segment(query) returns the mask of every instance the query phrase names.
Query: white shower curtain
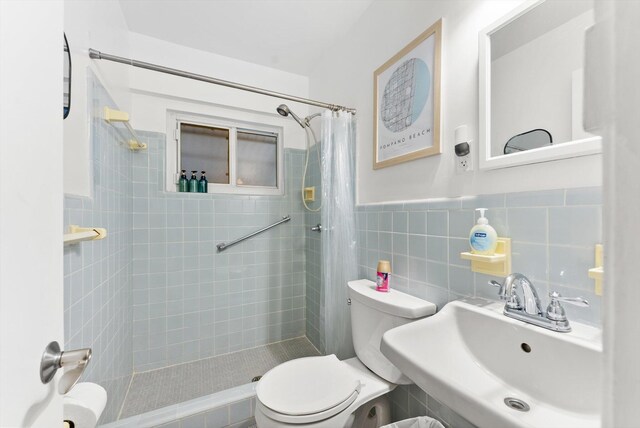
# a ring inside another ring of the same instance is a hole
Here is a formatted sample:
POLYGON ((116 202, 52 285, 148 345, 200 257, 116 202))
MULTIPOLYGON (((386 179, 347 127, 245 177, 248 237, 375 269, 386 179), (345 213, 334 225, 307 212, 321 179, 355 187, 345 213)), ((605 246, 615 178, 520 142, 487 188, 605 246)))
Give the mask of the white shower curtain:
POLYGON ((351 336, 351 326, 349 308, 347 304, 347 281, 357 279, 358 270, 357 265, 355 215, 354 210, 355 199, 354 182, 355 121, 351 113, 343 112, 333 112, 326 110, 322 116, 321 138, 322 160, 322 206, 321 219, 323 228, 322 233, 322 290, 320 302, 320 311, 322 331, 324 338, 324 351, 328 354, 335 354, 341 359, 352 357, 354 353, 351 336))

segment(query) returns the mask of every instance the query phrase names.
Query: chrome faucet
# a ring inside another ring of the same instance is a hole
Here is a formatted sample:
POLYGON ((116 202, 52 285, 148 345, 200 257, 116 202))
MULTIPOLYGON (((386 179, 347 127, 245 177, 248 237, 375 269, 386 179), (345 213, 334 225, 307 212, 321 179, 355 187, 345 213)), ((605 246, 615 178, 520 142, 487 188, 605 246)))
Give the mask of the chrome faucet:
POLYGON ((492 280, 489 284, 499 288, 498 294, 501 300, 505 300, 504 315, 516 319, 548 329, 560 332, 570 332, 571 328, 564 309, 559 302, 564 302, 584 307, 589 306, 589 302, 582 297, 572 298, 566 298, 555 292, 549 293, 550 302, 544 313, 536 289, 532 282, 525 276, 519 273, 513 273, 506 277, 502 284, 492 280), (522 290, 523 298, 521 299, 517 293, 518 284, 522 290))

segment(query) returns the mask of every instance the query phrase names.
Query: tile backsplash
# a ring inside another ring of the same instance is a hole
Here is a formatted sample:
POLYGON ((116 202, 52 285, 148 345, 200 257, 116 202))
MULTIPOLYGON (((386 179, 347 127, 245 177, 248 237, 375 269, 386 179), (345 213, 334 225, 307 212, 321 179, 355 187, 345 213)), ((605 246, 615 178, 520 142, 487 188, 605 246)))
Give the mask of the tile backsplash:
POLYGON ((405 203, 357 206, 358 243, 360 275, 375 280, 375 267, 379 259, 391 259, 393 287, 436 303, 440 308, 449 301, 468 296, 497 299, 496 290, 486 283, 494 277, 470 271, 470 262, 461 259, 458 254, 469 249, 468 234, 476 219, 474 208, 488 208, 487 217, 499 236, 512 238, 512 270, 526 275, 533 281, 544 304, 548 301, 548 291, 558 291, 565 296, 584 296, 592 304, 588 309, 565 305, 569 319, 600 326, 600 297, 594 294, 594 282, 587 275, 588 268, 594 267, 594 245, 602 242, 602 224, 601 189, 597 187, 486 195, 405 203))

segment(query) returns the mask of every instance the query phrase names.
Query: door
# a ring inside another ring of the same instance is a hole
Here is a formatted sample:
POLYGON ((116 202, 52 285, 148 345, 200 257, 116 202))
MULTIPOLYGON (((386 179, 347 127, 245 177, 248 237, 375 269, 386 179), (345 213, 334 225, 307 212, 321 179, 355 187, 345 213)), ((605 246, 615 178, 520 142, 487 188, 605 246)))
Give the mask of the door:
POLYGON ((62 237, 63 226, 62 145, 63 3, 56 0, 27 1, 13 0, 0 0, 0 427, 62 427, 62 398, 56 391, 58 376, 46 386, 41 383, 39 375, 40 358, 45 347, 53 339, 63 344, 63 288, 62 237))

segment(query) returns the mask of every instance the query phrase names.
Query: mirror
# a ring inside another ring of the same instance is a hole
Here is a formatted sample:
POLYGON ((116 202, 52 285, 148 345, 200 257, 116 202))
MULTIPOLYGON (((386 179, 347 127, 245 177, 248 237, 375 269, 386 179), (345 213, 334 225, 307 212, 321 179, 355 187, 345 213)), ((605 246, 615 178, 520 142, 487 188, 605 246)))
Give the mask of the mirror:
POLYGON ((71 105, 71 62, 70 51, 67 39, 65 34, 63 32, 63 50, 64 54, 63 75, 63 119, 67 118, 69 114, 71 105))
POLYGON ((593 0, 538 1, 527 2, 480 32, 480 168, 487 169, 506 167, 600 153, 600 138, 585 132, 582 125, 583 73, 585 50, 585 31, 594 24, 593 0))

